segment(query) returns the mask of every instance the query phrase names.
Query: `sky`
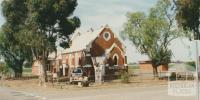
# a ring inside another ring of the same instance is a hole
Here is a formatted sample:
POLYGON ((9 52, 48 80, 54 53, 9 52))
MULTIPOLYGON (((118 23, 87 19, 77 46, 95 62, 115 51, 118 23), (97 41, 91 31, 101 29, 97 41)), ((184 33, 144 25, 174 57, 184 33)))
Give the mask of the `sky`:
MULTIPOLYGON (((80 18, 81 20, 81 24, 82 24, 79 30, 81 32, 87 31, 88 29, 93 28, 93 29, 98 28, 103 25, 107 24, 111 27, 115 34, 119 35, 120 31, 123 29, 123 25, 126 21, 126 13, 129 12, 136 12, 140 11, 143 12, 148 13, 149 9, 155 5, 157 1, 158 0, 78 0, 78 6, 74 14, 80 18)), ((194 51, 192 48, 194 43, 191 42, 186 39, 175 39, 171 44, 169 48, 171 48, 173 53, 172 60, 175 61, 179 60, 182 61, 187 61, 193 59, 194 59, 194 54, 190 53, 194 51)), ((138 52, 130 41, 124 41, 124 43, 126 47, 126 51, 128 58, 128 62, 137 62, 142 60, 146 60, 149 58, 147 57, 148 56, 142 55, 138 52)))
MULTIPOLYGON (((97 29, 104 25, 108 24, 116 35, 120 38, 119 35, 120 31, 123 29, 123 25, 126 21, 126 13, 129 12, 136 12, 140 11, 143 12, 148 13, 149 9, 155 5, 157 1, 158 0, 78 0, 78 5, 74 13, 74 15, 79 17, 81 21, 81 27, 76 31, 82 32, 86 32, 89 28, 97 29)), ((175 40, 171 43, 170 48, 171 48, 173 53, 172 60, 176 61, 178 60, 183 61, 187 61, 195 58, 193 53, 194 49, 191 49, 194 47, 194 43, 191 42, 186 39, 180 39, 180 38, 175 40)), ((123 41, 126 47, 126 52, 128 60, 128 62, 136 62, 149 59, 146 57, 148 56, 142 55, 136 50, 134 46, 130 41, 126 40, 127 41, 123 41)), ((2 25, 5 21, 3 17, 1 11, 0 13, 0 25, 2 25)), ((0 0, 1 3, 3 1, 1 0, 0 0)))

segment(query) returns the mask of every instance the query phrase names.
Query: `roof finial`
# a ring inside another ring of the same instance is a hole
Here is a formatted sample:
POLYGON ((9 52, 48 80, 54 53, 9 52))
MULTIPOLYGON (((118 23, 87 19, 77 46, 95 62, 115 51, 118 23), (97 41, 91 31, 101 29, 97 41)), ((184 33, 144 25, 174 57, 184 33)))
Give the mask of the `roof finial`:
POLYGON ((109 28, 109 25, 107 24, 106 23, 105 28, 109 28))

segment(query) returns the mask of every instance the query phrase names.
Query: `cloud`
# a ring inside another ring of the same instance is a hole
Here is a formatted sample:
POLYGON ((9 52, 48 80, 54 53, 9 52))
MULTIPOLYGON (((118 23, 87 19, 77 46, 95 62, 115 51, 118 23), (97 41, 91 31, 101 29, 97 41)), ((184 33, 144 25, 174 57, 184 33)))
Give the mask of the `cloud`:
MULTIPOLYGON (((91 28, 97 29, 103 25, 107 24, 111 27, 115 34, 117 34, 119 37, 119 33, 123 28, 123 23, 125 23, 126 19, 126 13, 129 12, 134 12, 138 11, 147 12, 149 8, 153 6, 157 0, 148 0, 105 0, 78 0, 78 4, 77 9, 76 9, 74 14, 81 18, 81 27, 77 31, 84 32, 91 28)), ((134 47, 130 42, 127 41, 123 43, 126 45, 127 49, 128 58, 128 62, 135 62, 140 60, 144 58, 134 47)))
MULTIPOLYGON (((128 12, 132 12, 141 11, 147 13, 148 13, 149 9, 155 5, 158 0, 78 0, 78 5, 74 13, 74 15, 78 16, 81 20, 81 27, 76 31, 85 32, 90 28, 92 27, 92 28, 96 29, 102 26, 103 25, 108 24, 117 35, 119 35, 119 33, 123 28, 123 24, 126 20, 126 13, 128 12)), ((173 55, 173 60, 187 60, 191 57, 188 56, 190 55, 188 49, 184 46, 182 41, 179 39, 175 40, 174 40, 170 47, 172 49, 174 56, 173 55)), ((136 62, 142 60, 147 59, 147 57, 143 55, 142 55, 138 52, 130 41, 124 41, 124 45, 125 44, 127 48, 126 49, 128 58, 128 62, 136 62)), ((0 25, 2 25, 5 21, 5 19, 3 18, 1 10, 0 13, 0 25)), ((191 43, 186 40, 183 40, 186 45, 191 45, 191 43)), ((0 0, 0 4, 2 1, 4 0, 0 0)), ((193 57, 194 55, 193 53, 191 56, 193 57)))
MULTIPOLYGON (((0 26, 4 24, 3 23, 5 22, 5 20, 2 13, 2 7, 0 5, 0 26)), ((3 0, 0 0, 0 4, 1 4, 3 0)))
POLYGON ((170 50, 171 48, 173 53, 172 60, 176 61, 177 60, 184 60, 182 61, 194 60, 195 58, 195 53, 194 55, 195 49, 194 51, 195 47, 194 49, 195 46, 193 42, 188 40, 189 39, 183 38, 180 38, 173 40, 170 46, 169 45, 170 50))
POLYGON ((123 23, 126 21, 126 13, 129 12, 140 11, 147 12, 149 8, 153 6, 156 2, 157 0, 117 0, 78 0, 78 4, 77 9, 76 9, 74 14, 81 18, 81 30, 84 28, 89 29, 87 28, 94 27, 99 27, 102 25, 108 24, 114 28, 114 31, 119 32, 122 28, 123 23))

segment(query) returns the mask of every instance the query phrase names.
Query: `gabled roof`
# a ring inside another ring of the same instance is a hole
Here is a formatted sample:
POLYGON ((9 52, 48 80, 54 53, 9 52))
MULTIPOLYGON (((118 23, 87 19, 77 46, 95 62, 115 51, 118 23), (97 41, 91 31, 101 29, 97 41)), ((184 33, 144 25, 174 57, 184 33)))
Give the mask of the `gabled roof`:
POLYGON ((106 49, 106 54, 110 53, 115 47, 119 49, 122 55, 126 54, 125 53, 125 51, 124 51, 115 43, 113 43, 113 44, 110 48, 106 49))
POLYGON ((62 55, 61 57, 62 52, 60 50, 59 52, 58 50, 57 55, 57 57, 55 52, 54 52, 50 54, 49 53, 48 60, 57 60, 62 59, 62 55))
POLYGON ((101 27, 100 29, 96 30, 95 31, 91 30, 85 33, 78 33, 74 34, 77 35, 73 37, 71 46, 70 47, 70 48, 65 49, 63 53, 68 53, 80 51, 86 49, 87 45, 89 44, 96 39, 99 35, 107 26, 103 26, 105 27, 101 27))

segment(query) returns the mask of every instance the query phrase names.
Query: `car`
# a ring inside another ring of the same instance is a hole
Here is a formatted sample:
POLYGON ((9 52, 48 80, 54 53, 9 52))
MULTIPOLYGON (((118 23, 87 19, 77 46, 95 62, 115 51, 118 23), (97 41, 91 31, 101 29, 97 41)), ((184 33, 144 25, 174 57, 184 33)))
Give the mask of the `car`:
POLYGON ((89 81, 87 76, 86 76, 84 71, 83 68, 79 67, 72 69, 70 77, 70 81, 69 79, 71 85, 72 84, 81 84, 81 86, 88 86, 89 85, 89 81))

